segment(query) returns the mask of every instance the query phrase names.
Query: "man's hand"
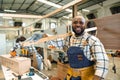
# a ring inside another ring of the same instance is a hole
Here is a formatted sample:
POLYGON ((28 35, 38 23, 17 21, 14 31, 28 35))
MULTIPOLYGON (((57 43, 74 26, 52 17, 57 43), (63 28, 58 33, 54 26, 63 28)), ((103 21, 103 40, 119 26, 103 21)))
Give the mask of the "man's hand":
POLYGON ((101 80, 102 78, 96 75, 94 75, 93 80, 101 80))

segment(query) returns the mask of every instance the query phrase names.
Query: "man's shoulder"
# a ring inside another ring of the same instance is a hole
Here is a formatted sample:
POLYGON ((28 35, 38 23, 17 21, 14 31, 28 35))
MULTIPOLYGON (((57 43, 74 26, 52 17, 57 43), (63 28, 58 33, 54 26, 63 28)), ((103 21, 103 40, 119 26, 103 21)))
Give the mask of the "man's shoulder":
POLYGON ((85 36, 86 40, 90 40, 88 41, 92 42, 100 41, 99 38, 93 35, 86 33, 85 36))

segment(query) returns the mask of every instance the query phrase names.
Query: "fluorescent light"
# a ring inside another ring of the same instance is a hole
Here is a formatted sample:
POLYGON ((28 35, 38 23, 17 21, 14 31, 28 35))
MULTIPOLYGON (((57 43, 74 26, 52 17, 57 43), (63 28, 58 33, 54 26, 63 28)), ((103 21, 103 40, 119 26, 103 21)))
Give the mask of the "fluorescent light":
POLYGON ((65 9, 67 10, 65 11, 72 12, 72 10, 70 9, 65 9))
POLYGON ((0 17, 10 17, 23 18, 33 18, 37 19, 42 18, 42 16, 30 15, 17 14, 12 14, 4 13, 0 13, 0 17))
MULTIPOLYGON (((38 1, 49 5, 57 8, 61 8, 63 6, 50 2, 51 1, 41 0, 36 0, 38 1)), ((66 11, 71 12, 73 11, 69 9, 65 9, 67 10, 66 11)))
POLYGON ((37 1, 47 4, 51 6, 53 6, 57 8, 60 8, 61 6, 51 2, 44 0, 37 0, 37 1))
POLYGON ((12 19, 12 17, 3 17, 5 16, 1 17, 4 19, 12 19))
POLYGON ((3 10, 6 12, 17 12, 14 10, 3 10))
POLYGON ((69 17, 67 16, 63 16, 64 18, 69 19, 69 17))
POLYGON ((81 10, 85 12, 90 12, 90 10, 84 9, 81 10))

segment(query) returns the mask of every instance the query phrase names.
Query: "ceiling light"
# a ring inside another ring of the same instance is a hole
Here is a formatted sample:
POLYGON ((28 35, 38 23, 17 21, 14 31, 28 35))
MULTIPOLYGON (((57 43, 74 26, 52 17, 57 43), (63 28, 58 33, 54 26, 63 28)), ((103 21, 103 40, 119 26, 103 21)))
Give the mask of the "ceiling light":
POLYGON ((14 10, 3 10, 6 12, 17 12, 14 10))
POLYGON ((84 9, 81 10, 85 12, 90 12, 90 10, 84 9))
POLYGON ((37 0, 37 1, 47 4, 51 6, 53 6, 57 8, 60 8, 61 6, 56 4, 49 1, 43 0, 37 0))
POLYGON ((3 17, 5 16, 1 17, 4 19, 12 19, 12 17, 3 17))
POLYGON ((69 17, 67 16, 63 16, 64 18, 69 19, 69 17))
MULTIPOLYGON (((57 8, 61 8, 63 6, 50 2, 51 1, 41 0, 36 0, 38 1, 49 5, 57 8)), ((66 11, 71 12, 73 11, 69 9, 65 9, 67 10, 66 11)))
POLYGON ((0 17, 10 17, 23 18, 33 18, 38 19, 43 17, 41 16, 34 15, 30 15, 18 14, 12 14, 4 13, 0 13, 0 17))

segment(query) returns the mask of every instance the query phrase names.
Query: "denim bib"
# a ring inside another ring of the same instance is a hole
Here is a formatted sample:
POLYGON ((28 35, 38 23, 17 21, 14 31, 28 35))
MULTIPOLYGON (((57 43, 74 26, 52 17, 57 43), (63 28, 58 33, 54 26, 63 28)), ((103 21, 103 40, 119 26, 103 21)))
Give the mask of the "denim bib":
POLYGON ((68 59, 70 66, 70 67, 75 68, 82 68, 86 67, 91 66, 94 64, 94 61, 92 61, 88 60, 86 56, 85 57, 84 52, 82 48, 76 46, 72 46, 68 48, 67 53, 68 59))

